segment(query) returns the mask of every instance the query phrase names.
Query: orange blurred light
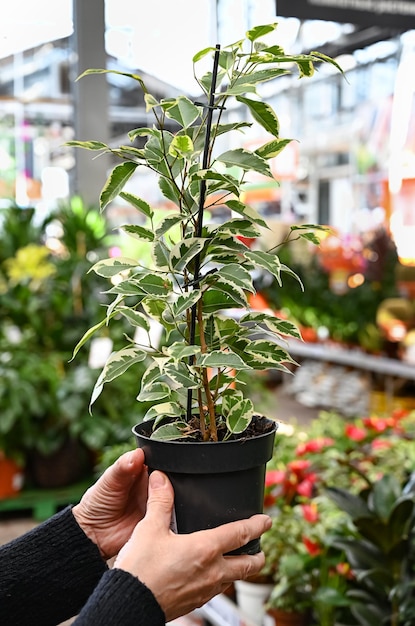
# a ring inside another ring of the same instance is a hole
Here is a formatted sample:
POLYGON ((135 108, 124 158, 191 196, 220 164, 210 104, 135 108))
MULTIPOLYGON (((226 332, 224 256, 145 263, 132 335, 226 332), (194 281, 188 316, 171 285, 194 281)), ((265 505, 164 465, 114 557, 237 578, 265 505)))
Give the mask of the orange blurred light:
POLYGON ((349 288, 355 288, 363 284, 365 279, 364 278, 363 274, 359 273, 357 273, 350 276, 349 277, 347 283, 349 288))

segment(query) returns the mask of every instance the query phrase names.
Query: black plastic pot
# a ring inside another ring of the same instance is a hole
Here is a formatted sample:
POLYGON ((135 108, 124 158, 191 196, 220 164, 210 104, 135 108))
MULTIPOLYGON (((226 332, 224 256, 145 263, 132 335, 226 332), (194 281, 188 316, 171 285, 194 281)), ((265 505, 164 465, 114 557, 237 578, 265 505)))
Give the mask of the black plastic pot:
MULTIPOLYGON (((173 527, 178 533, 189 533, 200 530, 216 527, 221 524, 249 517, 263 510, 265 472, 267 463, 272 456, 277 423, 272 420, 257 418, 266 420, 269 430, 255 437, 223 442, 162 441, 150 438, 152 426, 152 422, 144 422, 132 428, 139 448, 143 449, 149 472, 155 469, 166 472, 173 486, 175 494, 175 505, 173 527)), ((260 551, 260 542, 258 538, 233 552, 233 554, 253 554, 260 551)))

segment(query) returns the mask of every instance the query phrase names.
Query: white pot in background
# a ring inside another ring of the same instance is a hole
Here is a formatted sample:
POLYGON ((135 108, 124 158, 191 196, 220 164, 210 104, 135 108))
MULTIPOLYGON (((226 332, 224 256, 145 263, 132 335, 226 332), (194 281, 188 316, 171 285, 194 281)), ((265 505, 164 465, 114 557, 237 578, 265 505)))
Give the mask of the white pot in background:
POLYGON ((273 588, 273 584, 268 584, 244 581, 235 581, 235 588, 237 605, 246 617, 259 626, 262 626, 265 610, 264 606, 270 595, 273 588))

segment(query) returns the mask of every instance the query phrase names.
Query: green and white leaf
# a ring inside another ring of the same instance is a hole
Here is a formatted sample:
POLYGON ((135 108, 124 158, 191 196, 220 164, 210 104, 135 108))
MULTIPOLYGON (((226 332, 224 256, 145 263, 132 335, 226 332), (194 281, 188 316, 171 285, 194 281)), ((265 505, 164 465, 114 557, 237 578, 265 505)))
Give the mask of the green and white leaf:
POLYGON ((176 423, 162 425, 153 432, 151 436, 152 439, 173 441, 188 436, 187 430, 188 426, 186 422, 174 422, 176 423))
POLYGON ((113 201, 120 193, 137 168, 139 164, 128 161, 115 167, 110 174, 100 194, 100 203, 101 211, 105 209, 111 201, 113 201))
POLYGON ((158 402, 165 399, 170 397, 171 390, 168 384, 163 382, 156 382, 149 386, 142 387, 137 397, 137 401, 142 402, 158 402))
POLYGON ((174 157, 180 158, 184 158, 189 157, 193 154, 194 150, 194 146, 191 138, 187 135, 176 135, 173 139, 169 147, 169 154, 174 157))
POLYGON ((196 376, 190 370, 188 366, 181 362, 173 363, 169 362, 164 365, 164 371, 167 376, 175 383, 176 387, 189 389, 192 388, 196 388, 200 385, 196 376))
POLYGON ((267 161, 263 159, 255 153, 242 148, 236 149, 227 151, 218 156, 216 160, 222 163, 229 168, 238 167, 247 172, 254 171, 264 175, 272 179, 273 176, 267 161))
POLYGON ((247 398, 240 401, 234 405, 226 415, 226 423, 229 431, 234 434, 239 434, 245 431, 248 427, 252 419, 254 412, 254 405, 250 399, 247 398))
POLYGON ((272 107, 267 103, 257 100, 253 100, 239 96, 236 99, 248 107, 252 116, 267 132, 278 138, 279 136, 279 131, 280 127, 278 118, 272 107))
POLYGON ((253 360, 250 361, 252 367, 256 369, 264 369, 277 367, 279 370, 283 362, 295 363, 295 362, 288 352, 279 346, 275 342, 264 340, 252 340, 245 348, 247 353, 252 356, 253 360))
POLYGON ((155 418, 159 416, 174 417, 179 417, 183 415, 183 411, 182 407, 178 404, 174 402, 168 402, 164 403, 158 404, 150 408, 146 413, 144 417, 144 422, 155 418))
POLYGON ((156 267, 160 269, 166 269, 166 270, 170 268, 170 250, 162 239, 155 241, 152 246, 151 256, 153 260, 156 267))
MULTIPOLYGON (((218 233, 228 233, 236 235, 242 235, 246 237, 253 238, 260 236, 261 232, 250 220, 246 219, 235 218, 230 220, 229 220, 218 227, 218 233)), ((245 245, 241 250, 246 250, 245 245)))
POLYGON ((181 223, 187 219, 187 217, 180 214, 173 214, 163 219, 157 228, 155 232, 156 237, 159 238, 163 236, 167 232, 174 227, 181 223))
POLYGON ((94 151, 99 150, 111 150, 107 144, 97 141, 92 140, 82 141, 72 140, 65 142, 66 147, 67 146, 81 148, 94 151))
POLYGON ((233 211, 240 214, 245 218, 261 227, 265 228, 269 228, 266 222, 254 208, 238 200, 229 200, 224 203, 233 211))
POLYGON ((103 388, 104 384, 110 382, 124 373, 128 369, 135 364, 142 361, 146 358, 147 354, 144 350, 129 347, 131 348, 124 348, 111 354, 107 360, 103 369, 95 384, 90 401, 90 408, 101 393, 103 388))
POLYGON ((113 277, 122 272, 137 268, 137 261, 126 257, 113 257, 115 258, 110 258, 99 261, 92 266, 89 271, 94 271, 96 274, 105 278, 109 278, 113 277))
POLYGON ((198 107, 185 96, 179 96, 176 100, 170 101, 162 100, 161 103, 165 111, 167 117, 176 121, 181 127, 186 128, 192 125, 200 116, 200 111, 198 107))
POLYGON ((181 241, 174 246, 171 252, 171 266, 177 273, 183 270, 195 256, 201 252, 206 244, 206 241, 202 238, 193 237, 181 241))
POLYGON ((255 290, 252 284, 252 277, 249 271, 248 271, 241 265, 233 264, 229 264, 224 266, 217 272, 208 276, 207 282, 213 282, 218 289, 220 284, 226 283, 231 287, 235 288, 239 291, 249 291, 255 294, 255 290))
POLYGON ((275 157, 279 155, 286 146, 294 140, 291 139, 278 139, 268 142, 255 150, 258 155, 267 160, 275 157))
POLYGON ((247 251, 245 254, 246 257, 254 263, 256 267, 259 267, 271 273, 275 277, 277 281, 280 286, 282 285, 281 276, 280 278, 281 270, 281 263, 277 255, 270 253, 258 250, 254 251, 247 251))
POLYGON ((82 346, 89 341, 89 340, 97 331, 106 326, 108 322, 107 318, 105 318, 87 330, 79 341, 74 348, 71 360, 76 356, 82 346))
POLYGON ((160 276, 153 273, 148 273, 137 279, 137 284, 142 288, 145 293, 156 296, 161 297, 159 296, 167 297, 169 292, 172 290, 172 285, 171 280, 164 276, 160 276))
POLYGON ((139 311, 133 309, 125 306, 121 306, 116 310, 120 313, 128 320, 130 324, 136 327, 143 328, 146 332, 150 332, 150 325, 148 317, 139 311))
POLYGON ((300 340, 302 340, 301 334, 295 324, 288 320, 282 320, 275 316, 261 312, 253 311, 243 316, 240 319, 241 324, 253 322, 260 326, 264 325, 273 335, 279 335, 290 336, 300 340))
POLYGON ((150 205, 146 201, 131 193, 125 192, 120 192, 120 197, 130 204, 146 217, 152 220, 154 212, 150 205))
POLYGON ((225 352, 220 350, 216 350, 209 353, 201 355, 199 359, 197 359, 197 365, 208 367, 229 368, 239 370, 246 370, 253 369, 237 355, 231 352, 225 352))
POLYGON ((152 242, 154 239, 154 235, 153 231, 146 228, 140 225, 135 225, 127 224, 120 226, 120 229, 130 236, 140 240, 152 242))
POLYGON ((163 348, 164 353, 170 356, 176 360, 182 360, 187 358, 192 357, 200 353, 200 346, 185 344, 187 343, 177 341, 170 345, 163 348))
POLYGON ((189 292, 183 294, 178 297, 176 301, 172 305, 172 315, 176 318, 180 318, 187 310, 191 308, 199 301, 202 296, 201 290, 196 289, 189 292))

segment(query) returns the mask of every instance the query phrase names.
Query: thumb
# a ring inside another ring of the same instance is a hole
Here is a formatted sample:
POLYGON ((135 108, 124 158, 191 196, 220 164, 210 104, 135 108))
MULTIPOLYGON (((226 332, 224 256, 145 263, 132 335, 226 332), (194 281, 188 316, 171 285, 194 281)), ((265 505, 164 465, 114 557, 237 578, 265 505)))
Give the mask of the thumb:
POLYGON ((148 496, 146 518, 151 518, 159 520, 164 525, 170 526, 172 512, 174 500, 174 493, 172 485, 164 473, 155 470, 149 475, 148 496))

